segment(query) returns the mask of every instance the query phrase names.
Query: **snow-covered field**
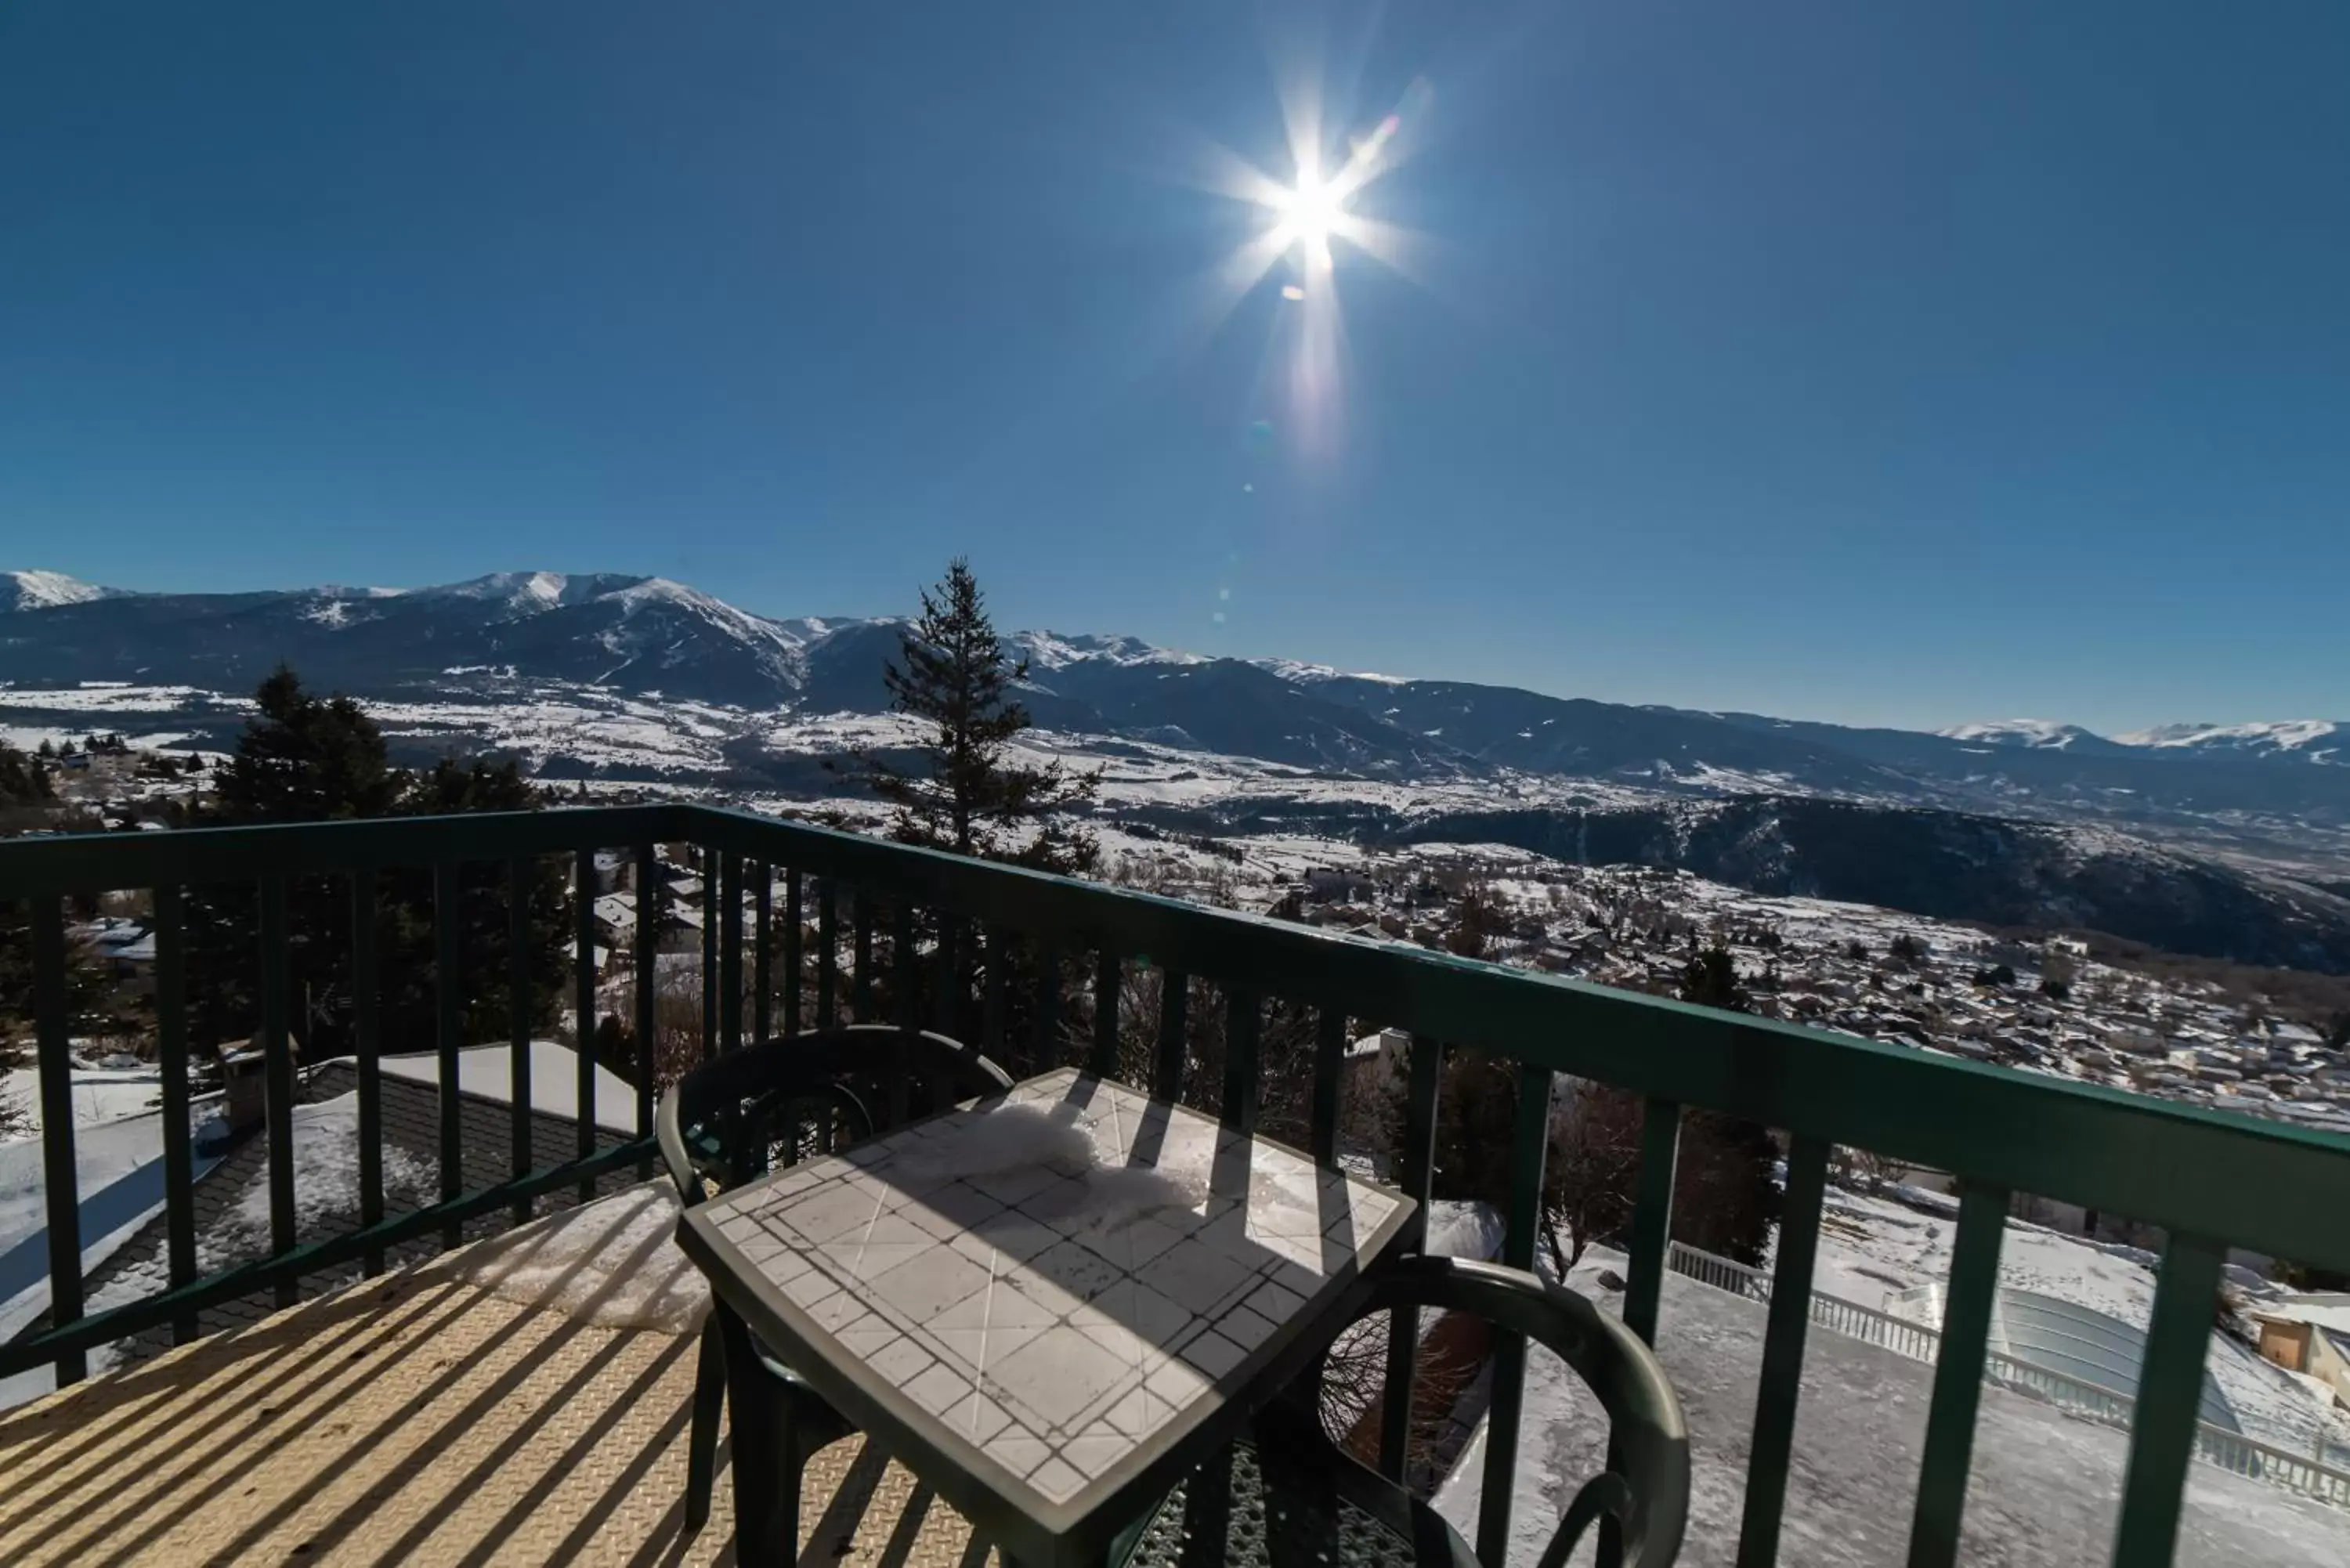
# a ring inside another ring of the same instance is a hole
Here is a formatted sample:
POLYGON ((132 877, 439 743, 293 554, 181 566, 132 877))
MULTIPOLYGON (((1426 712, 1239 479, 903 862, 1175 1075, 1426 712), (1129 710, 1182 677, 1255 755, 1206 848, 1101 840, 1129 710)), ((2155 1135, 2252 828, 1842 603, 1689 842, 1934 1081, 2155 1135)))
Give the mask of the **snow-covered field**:
MULTIPOLYGON (((1808 1568, 1876 1568, 1905 1560, 1934 1368, 1846 1337, 1814 1330, 1807 1341, 1779 1562, 1808 1568)), ((1997 1387, 1984 1389, 1979 1419, 1960 1560, 1979 1568, 2070 1568, 2108 1560, 2127 1450, 2125 1433, 2061 1416, 2054 1407, 1997 1387)), ((1679 1562, 1687 1568, 1714 1568, 1735 1562, 1765 1313, 1762 1306, 1671 1274, 1666 1278, 1657 1351, 1690 1424, 1693 1469, 1690 1527, 1679 1562)), ((2350 1516, 2257 1481, 2199 1465, 2190 1467, 2178 1563, 2211 1568, 2334 1568, 2350 1558, 2350 1516)), ((1546 1351, 1530 1356, 1525 1408, 1516 1467, 1509 1565, 1534 1563, 1575 1489, 1604 1467, 1606 1426, 1590 1394, 1546 1351)), ((1435 1500, 1440 1512, 1473 1540, 1484 1470, 1485 1437, 1482 1428, 1435 1500)), ((1597 1283, 1602 1271, 1623 1272, 1622 1257, 1596 1248, 1568 1279, 1569 1285, 1614 1311, 1622 1297, 1597 1283)), ((1587 1543, 1572 1561, 1594 1560, 1587 1543)))
MULTIPOLYGON (((1948 1284, 1956 1228, 1952 1213, 1925 1210, 1891 1199, 1832 1189, 1825 1208, 1813 1287, 1820 1293, 1882 1311, 1890 1293, 1920 1286, 1948 1284)), ((2154 1255, 2115 1243, 2095 1242, 2012 1218, 2002 1239, 2001 1282, 2089 1307, 2144 1329, 2151 1320, 2156 1281, 2154 1255)), ((2214 1333, 2206 1367, 2251 1438, 2307 1455, 2322 1431, 2333 1445, 2350 1448, 2350 1419, 2323 1386, 2272 1365, 2228 1334, 2214 1333)))
MULTIPOLYGON (((78 1067, 70 1075, 70 1092, 76 1127, 113 1120, 155 1109, 160 1103, 161 1081, 159 1071, 151 1066, 112 1069, 78 1067)), ((11 1069, 0 1075, 0 1107, 24 1117, 23 1136, 35 1137, 42 1128, 38 1068, 28 1066, 11 1069)))

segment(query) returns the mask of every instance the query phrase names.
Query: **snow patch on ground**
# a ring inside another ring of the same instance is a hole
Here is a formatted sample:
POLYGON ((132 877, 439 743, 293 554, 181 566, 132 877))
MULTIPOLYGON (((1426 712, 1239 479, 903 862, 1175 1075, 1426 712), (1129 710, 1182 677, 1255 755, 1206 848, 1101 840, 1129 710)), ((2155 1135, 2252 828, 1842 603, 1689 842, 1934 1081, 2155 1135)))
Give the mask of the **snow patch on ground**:
MULTIPOLYGON (((1923 1213, 1893 1199, 1834 1189, 1825 1213, 1814 1277, 1814 1291, 1882 1311, 1893 1291, 1949 1282, 1956 1225, 1952 1219, 1923 1213)), ((2090 1307, 2143 1329, 2150 1323, 2156 1283, 2153 1255, 2113 1243, 2095 1242, 2011 1218, 2002 1235, 2000 1282, 2090 1307)), ((2249 1438, 2306 1455, 2322 1429, 2335 1446, 2350 1446, 2350 1420, 2330 1410, 2331 1395, 2314 1396, 2303 1380, 2264 1360, 2232 1337, 2214 1333, 2206 1366, 2249 1438)))
MULTIPOLYGON (((74 1124, 78 1128, 140 1115, 156 1109, 160 1103, 161 1081, 159 1071, 75 1070, 69 1079, 74 1124)), ((38 1067, 20 1067, 0 1075, 0 1107, 13 1107, 27 1117, 24 1135, 36 1139, 42 1127, 38 1067)))
POLYGON ((1489 1203, 1438 1199, 1430 1203, 1425 1251, 1431 1255, 1463 1258, 1477 1261, 1491 1261, 1499 1256, 1504 1228, 1501 1214, 1489 1203))
MULTIPOLYGON (((1905 1558, 1934 1368, 1817 1328, 1807 1338, 1780 1561, 1810 1568, 1876 1568, 1905 1558)), ((2126 1454, 2126 1434, 2064 1416, 2020 1394, 1984 1388, 1960 1558, 1984 1568, 2069 1568, 2108 1560, 2126 1454)), ((1682 1568, 1714 1568, 1735 1561, 1765 1314, 1760 1305, 1671 1274, 1666 1277, 1658 1355, 1682 1404, 1692 1443, 1692 1497, 1682 1568)), ((2330 1568, 2350 1559, 2350 1516, 2260 1482, 2197 1464, 2189 1473, 2178 1562, 2216 1567, 2330 1568)), ((1606 1424, 1596 1399, 1554 1355, 1537 1349, 1529 1358, 1508 1563, 1535 1563, 1575 1489, 1604 1466, 1606 1424)), ((1436 1509, 1467 1537, 1475 1533, 1486 1447, 1482 1426, 1435 1499, 1436 1509)), ((1601 1270, 1624 1271, 1621 1255, 1595 1247, 1567 1282, 1610 1311, 1620 1310, 1621 1296, 1596 1284, 1601 1270)), ((1588 1544, 1574 1559, 1591 1562, 1588 1544)))

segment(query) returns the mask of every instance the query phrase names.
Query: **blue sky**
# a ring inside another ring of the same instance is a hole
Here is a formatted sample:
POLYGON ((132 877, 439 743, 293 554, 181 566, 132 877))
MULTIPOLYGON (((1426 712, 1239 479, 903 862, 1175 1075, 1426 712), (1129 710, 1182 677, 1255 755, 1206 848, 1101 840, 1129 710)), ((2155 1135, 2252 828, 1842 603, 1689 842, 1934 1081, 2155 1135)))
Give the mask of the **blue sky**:
POLYGON ((2031 712, 2114 729, 2158 721, 2350 713, 2350 9, 2334 0, 1748 4, 1396 0, 1382 10, 1131 5, 148 4, 25 0, 0 10, 0 561, 152 589, 437 581, 518 567, 664 573, 766 614, 899 612, 954 551, 971 554, 1003 621, 1626 700, 1920 725, 2031 712), (1295 251, 1219 311, 1214 280, 1272 214, 1213 190, 1235 159, 1291 180, 1284 111, 1316 83, 1330 165, 1399 105, 1403 126, 1351 211, 1415 234, 1406 276, 1340 240, 1327 277, 1345 335, 1336 379, 1303 400, 1292 379, 1310 337, 1295 251))

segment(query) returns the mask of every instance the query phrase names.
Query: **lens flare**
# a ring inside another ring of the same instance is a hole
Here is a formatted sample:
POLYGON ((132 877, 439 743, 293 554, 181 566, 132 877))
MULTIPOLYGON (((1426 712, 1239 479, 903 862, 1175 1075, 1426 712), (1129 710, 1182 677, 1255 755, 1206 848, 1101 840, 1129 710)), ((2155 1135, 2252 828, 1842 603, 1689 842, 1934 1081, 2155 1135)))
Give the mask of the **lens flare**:
MULTIPOLYGON (((1326 455, 1336 447, 1346 335, 1337 290, 1338 259, 1345 251, 1367 255, 1409 276, 1407 253, 1418 235, 1357 209, 1367 190, 1407 157, 1415 130, 1425 119, 1434 96, 1425 80, 1414 81, 1396 107, 1364 133, 1345 138, 1346 157, 1330 173, 1324 156, 1332 140, 1323 122, 1318 86, 1304 81, 1282 95, 1290 135, 1291 178, 1285 184, 1222 148, 1214 149, 1222 173, 1214 189, 1265 211, 1269 220, 1230 254, 1221 271, 1221 317, 1286 258, 1291 275, 1279 287, 1283 302, 1302 307, 1274 326, 1284 339, 1289 398, 1282 446, 1301 455, 1326 455)), ((1270 427, 1260 421, 1252 434, 1261 441, 1271 435, 1270 427)))

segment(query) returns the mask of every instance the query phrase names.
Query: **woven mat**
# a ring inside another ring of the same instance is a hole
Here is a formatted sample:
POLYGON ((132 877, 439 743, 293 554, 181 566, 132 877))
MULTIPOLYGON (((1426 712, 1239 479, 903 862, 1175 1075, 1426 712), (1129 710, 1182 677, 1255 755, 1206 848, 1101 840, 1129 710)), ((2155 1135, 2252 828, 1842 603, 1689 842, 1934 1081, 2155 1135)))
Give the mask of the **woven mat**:
MULTIPOLYGON (((702 1564, 733 1563, 731 1470, 724 1443, 712 1521, 692 1539, 681 1539, 687 1425, 696 1340, 659 1332, 590 1327, 556 1313, 515 1304, 427 1268, 310 1303, 0 1415, 0 1563, 67 1563, 702 1564)), ((990 1561, 962 1520, 905 1471, 851 1438, 827 1449, 809 1466, 803 1502, 804 1563, 952 1568, 990 1561)))

